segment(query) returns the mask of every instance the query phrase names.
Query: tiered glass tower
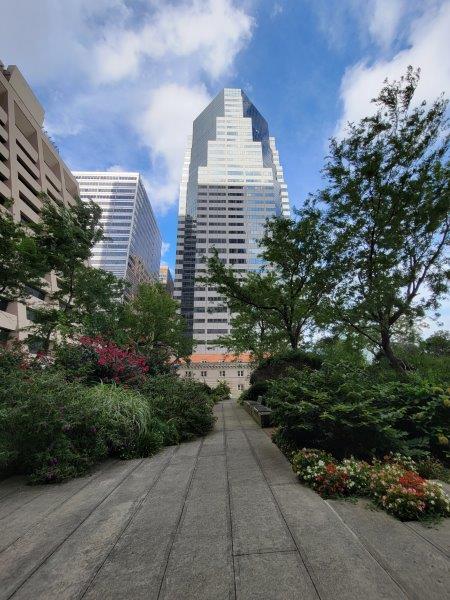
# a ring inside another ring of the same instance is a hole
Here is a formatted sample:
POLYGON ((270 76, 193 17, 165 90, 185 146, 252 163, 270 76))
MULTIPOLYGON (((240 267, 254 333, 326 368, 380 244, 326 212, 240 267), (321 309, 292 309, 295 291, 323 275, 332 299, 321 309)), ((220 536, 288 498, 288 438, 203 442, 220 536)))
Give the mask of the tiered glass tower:
POLYGON ((237 271, 242 273, 260 269, 261 263, 257 242, 262 236, 265 220, 275 215, 290 216, 289 198, 274 139, 270 137, 267 123, 242 90, 225 88, 194 121, 186 152, 180 188, 179 212, 174 295, 181 303, 181 312, 186 318, 190 333, 198 343, 196 353, 218 352, 211 343, 220 336, 229 332, 230 313, 222 307, 222 301, 215 291, 196 283, 196 279, 206 273, 204 258, 212 247, 216 248, 221 259, 237 271))

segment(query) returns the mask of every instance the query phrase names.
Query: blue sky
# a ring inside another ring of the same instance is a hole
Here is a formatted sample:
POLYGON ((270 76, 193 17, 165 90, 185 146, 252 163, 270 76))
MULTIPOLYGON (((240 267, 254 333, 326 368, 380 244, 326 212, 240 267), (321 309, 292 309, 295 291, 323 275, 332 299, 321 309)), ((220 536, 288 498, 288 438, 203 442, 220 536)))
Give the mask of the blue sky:
POLYGON ((370 101, 385 78, 399 77, 409 64, 423 68, 418 98, 432 99, 443 91, 450 95, 450 0, 53 0, 2 0, 2 18, 0 22, 0 59, 7 64, 18 64, 46 110, 46 127, 71 169, 122 169, 142 172, 158 219, 166 249, 163 260, 172 266, 175 254, 178 189, 185 140, 195 117, 222 87, 242 87, 268 121, 271 134, 275 135, 292 203, 298 205, 320 185, 320 172, 330 136, 341 133, 346 121, 358 119, 370 110, 370 101))

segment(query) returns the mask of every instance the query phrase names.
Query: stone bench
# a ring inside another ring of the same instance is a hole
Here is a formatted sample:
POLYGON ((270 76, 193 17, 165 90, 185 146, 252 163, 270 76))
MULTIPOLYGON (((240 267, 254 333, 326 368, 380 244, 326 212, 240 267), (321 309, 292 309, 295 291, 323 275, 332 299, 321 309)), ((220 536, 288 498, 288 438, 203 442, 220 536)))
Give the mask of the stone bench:
POLYGON ((271 415, 272 411, 271 409, 256 401, 244 401, 243 406, 247 413, 263 428, 272 426, 272 417, 271 415))

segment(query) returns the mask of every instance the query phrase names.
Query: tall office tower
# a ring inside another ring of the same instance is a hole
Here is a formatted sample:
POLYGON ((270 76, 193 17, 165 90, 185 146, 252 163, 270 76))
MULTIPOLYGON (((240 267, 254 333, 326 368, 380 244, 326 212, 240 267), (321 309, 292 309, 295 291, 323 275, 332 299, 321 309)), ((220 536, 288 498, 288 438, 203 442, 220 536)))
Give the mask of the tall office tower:
POLYGON ((159 279, 160 283, 164 286, 168 294, 173 298, 174 290, 174 283, 170 269, 167 265, 160 265, 159 279))
MULTIPOLYGON (((44 110, 16 66, 5 67, 0 61, 0 210, 9 212, 15 221, 26 223, 39 221, 41 210, 44 202, 53 202, 60 205, 71 205, 78 194, 77 182, 59 155, 58 151, 43 130, 44 110), (5 201, 13 200, 12 205, 8 209, 5 205, 5 201), (47 195, 47 199, 43 199, 39 196, 42 192, 47 195)), ((27 337, 26 329, 34 319, 34 308, 48 300, 48 294, 56 290, 56 276, 50 272, 42 281, 42 285, 38 288, 28 287, 29 296, 24 303, 10 302, 5 298, 0 298, 0 344, 14 338, 22 340, 27 337)))
POLYGON ((235 270, 242 273, 260 269, 262 262, 257 244, 263 233, 265 220, 275 215, 291 215, 287 189, 275 144, 275 139, 270 137, 267 123, 242 90, 225 88, 193 122, 193 132, 186 151, 180 189, 175 279, 175 296, 181 303, 181 312, 187 320, 190 335, 196 340, 198 353, 219 352, 210 342, 229 332, 230 313, 222 308, 222 302, 214 290, 207 289, 194 280, 206 273, 204 259, 212 247, 216 248, 221 259, 235 270))
POLYGON ((104 228, 105 239, 95 245, 92 252, 91 265, 109 271, 118 277, 126 280, 131 284, 130 293, 134 293, 140 282, 158 281, 162 242, 160 232, 148 197, 139 173, 133 172, 103 172, 77 171, 73 173, 79 184, 81 200, 94 200, 102 209, 101 222, 104 228))

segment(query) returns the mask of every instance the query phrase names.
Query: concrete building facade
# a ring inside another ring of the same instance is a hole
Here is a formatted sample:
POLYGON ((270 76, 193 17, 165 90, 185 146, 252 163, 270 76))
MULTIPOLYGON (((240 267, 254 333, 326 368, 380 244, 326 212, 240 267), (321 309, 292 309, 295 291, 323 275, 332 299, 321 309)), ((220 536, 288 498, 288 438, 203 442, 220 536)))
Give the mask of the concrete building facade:
MULTIPOLYGON (((16 222, 26 223, 39 221, 43 203, 47 201, 62 205, 70 205, 78 194, 78 184, 52 142, 43 130, 44 110, 19 70, 16 66, 5 67, 0 61, 0 210, 8 210, 16 222), (13 200, 12 207, 7 209, 4 205, 5 200, 13 200), (45 193, 49 199, 39 197, 40 193, 45 193)), ((12 338, 23 339, 27 336, 26 327, 32 322, 33 306, 46 302, 48 295, 56 289, 56 277, 51 273, 43 280, 41 289, 29 288, 29 297, 25 303, 9 302, 0 298, 0 339, 3 343, 12 338)))
POLYGON ((174 283, 170 269, 167 265, 160 265, 159 280, 162 285, 163 285, 170 296, 173 297, 174 291, 174 283))
POLYGON ((290 216, 289 197, 274 138, 270 136, 267 122, 241 89, 225 88, 194 121, 192 135, 189 139, 185 157, 180 188, 174 296, 180 301, 181 311, 186 320, 189 334, 197 343, 196 352, 217 354, 218 348, 212 344, 220 336, 229 333, 231 316, 215 291, 195 281, 206 272, 205 259, 214 247, 222 261, 239 273, 258 271, 263 264, 259 254, 258 242, 262 236, 266 219, 273 216, 290 216))
POLYGON ((133 294, 140 283, 159 280, 159 275, 162 241, 160 233, 151 204, 139 173, 135 172, 111 172, 77 171, 74 174, 79 184, 81 200, 93 200, 102 208, 102 222, 106 238, 94 246, 90 261, 92 266, 106 270, 130 283, 130 294, 133 294))
POLYGON ((189 362, 178 365, 177 370, 179 376, 183 378, 191 378, 213 387, 217 386, 220 381, 226 381, 230 387, 231 398, 237 398, 243 391, 249 387, 249 380, 252 368, 251 359, 250 354, 241 354, 237 356, 229 355, 221 353, 208 353, 204 354, 196 353, 191 356, 189 362))

